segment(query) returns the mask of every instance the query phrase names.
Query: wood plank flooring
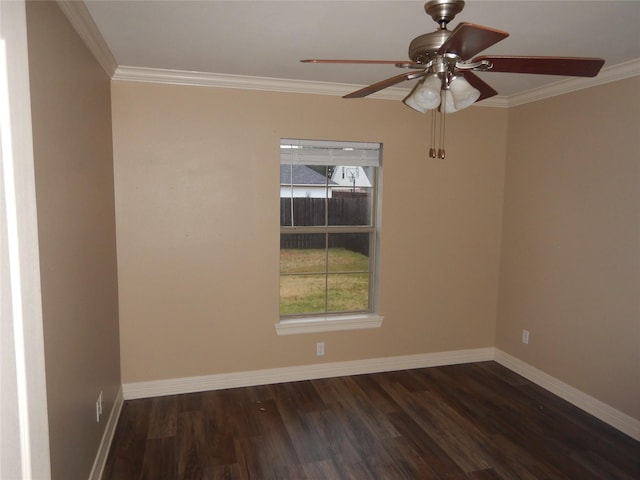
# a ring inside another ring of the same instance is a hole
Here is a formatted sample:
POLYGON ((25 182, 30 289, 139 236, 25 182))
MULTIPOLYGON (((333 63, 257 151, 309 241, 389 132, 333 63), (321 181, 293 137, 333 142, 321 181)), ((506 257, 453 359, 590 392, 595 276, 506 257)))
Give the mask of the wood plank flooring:
POLYGON ((640 444, 495 362, 478 363, 317 380, 125 401, 102 480, 174 479, 311 480, 357 479, 482 480, 518 479, 529 480, 640 480, 640 444))

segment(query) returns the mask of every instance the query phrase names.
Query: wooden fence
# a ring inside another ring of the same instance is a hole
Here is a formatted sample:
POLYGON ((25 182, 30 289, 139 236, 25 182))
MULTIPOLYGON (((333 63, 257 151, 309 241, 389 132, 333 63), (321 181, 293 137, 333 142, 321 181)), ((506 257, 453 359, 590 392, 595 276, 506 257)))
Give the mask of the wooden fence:
MULTIPOLYGON (((353 194, 348 196, 327 199, 319 198, 280 198, 280 226, 325 226, 325 207, 327 210, 329 226, 358 225, 370 225, 370 198, 366 195, 353 194)), ((364 233, 329 234, 329 248, 344 248, 368 255, 369 251, 369 234, 364 233)), ((325 234, 282 234, 281 239, 281 248, 307 249, 312 248, 325 248, 325 234)))

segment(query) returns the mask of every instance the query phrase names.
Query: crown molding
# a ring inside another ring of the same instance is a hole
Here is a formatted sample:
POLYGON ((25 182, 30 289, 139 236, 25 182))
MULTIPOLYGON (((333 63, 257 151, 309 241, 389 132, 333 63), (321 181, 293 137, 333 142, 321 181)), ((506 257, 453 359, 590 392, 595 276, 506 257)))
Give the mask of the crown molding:
MULTIPOLYGON (((203 86, 279 92, 343 96, 363 86, 358 85, 338 83, 280 79, 276 78, 162 69, 126 66, 119 66, 92 18, 84 2, 75 0, 55 0, 61 9, 106 73, 114 80, 120 80, 180 85, 203 86)), ((479 102, 476 106, 487 107, 508 108, 635 76, 640 75, 640 58, 603 69, 596 78, 571 78, 511 96, 496 96, 479 102)), ((368 98, 391 100, 403 100, 409 90, 391 87, 372 94, 368 98)))
POLYGON ((117 62, 90 14, 84 2, 75 0, 55 0, 64 14, 108 76, 112 78, 117 67, 117 62))
MULTIPOLYGON (((123 66, 117 68, 112 78, 118 80, 185 85, 189 85, 296 93, 342 96, 363 87, 360 85, 283 79, 224 74, 123 66)), ((571 78, 511 96, 496 96, 479 102, 476 106, 485 107, 508 108, 624 79, 640 75, 640 58, 603 69, 596 78, 571 78)), ((370 98, 389 100, 401 100, 409 93, 406 89, 388 88, 368 96, 370 98)))
MULTIPOLYGON (((167 84, 241 89, 278 92, 343 96, 363 87, 361 85, 300 80, 293 80, 274 78, 200 72, 125 66, 119 66, 111 79, 116 80, 167 84)), ((407 95, 409 90, 398 88, 388 88, 368 96, 367 98, 390 100, 403 100, 407 95)), ((506 97, 495 97, 481 102, 478 106, 495 107, 508 107, 508 101, 506 97)))
POLYGON ((501 95, 498 95, 484 100, 482 100, 472 105, 472 107, 483 107, 504 108, 509 108, 509 97, 501 95))
POLYGON ((640 75, 640 59, 636 59, 631 61, 605 68, 596 77, 584 78, 572 78, 555 82, 551 84, 508 97, 508 106, 512 107, 584 89, 640 75))
MULTIPOLYGON (((195 86, 204 86, 290 93, 297 93, 342 96, 363 87, 359 85, 301 80, 294 80, 275 78, 201 72, 126 66, 120 66, 116 70, 112 80, 120 80, 195 86)), ((369 96, 369 98, 392 100, 403 99, 407 94, 407 90, 398 88, 388 88, 369 96)))

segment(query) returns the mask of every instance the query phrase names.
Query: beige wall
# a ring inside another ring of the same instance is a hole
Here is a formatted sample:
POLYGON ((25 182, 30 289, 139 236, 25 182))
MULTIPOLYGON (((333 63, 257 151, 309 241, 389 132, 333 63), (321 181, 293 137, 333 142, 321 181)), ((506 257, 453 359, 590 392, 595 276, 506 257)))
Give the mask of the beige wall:
POLYGON ((510 109, 499 302, 496 343, 497 347, 635 418, 640 418, 640 96, 640 77, 625 80, 510 109), (521 344, 521 329, 530 330, 530 345, 521 344))
POLYGON ((116 283, 109 81, 53 2, 28 2, 29 46, 52 468, 54 478, 86 478, 105 425, 94 420, 95 397, 103 389, 107 416, 121 381, 130 382, 346 360, 495 346, 635 417, 640 419, 640 258, 638 77, 511 109, 473 108, 448 117, 448 160, 428 160, 429 120, 395 102, 372 100, 346 101, 335 97, 115 82, 112 89, 121 313, 121 358, 118 343, 118 295, 116 283), (381 330, 276 337, 273 326, 278 316, 278 140, 284 137, 384 142, 384 161, 381 310, 386 319, 381 330), (315 357, 315 341, 326 341, 326 357, 315 357), (519 343, 523 327, 531 331, 530 346, 519 343))
POLYGON ((120 384, 117 287, 110 102, 110 80, 91 55, 54 2, 27 2, 27 21, 40 260, 52 477, 61 480, 86 479, 90 472, 107 419, 120 384), (101 389, 104 393, 104 415, 100 424, 95 421, 95 403, 101 389))
POLYGON ((428 159, 429 119, 396 102, 379 100, 344 100, 337 97, 114 81, 112 87, 122 371, 123 383, 309 364, 494 346, 507 113, 505 109, 473 108, 447 117, 447 160, 428 159), (285 137, 383 142, 384 146, 380 307, 385 319, 381 329, 277 337, 273 326, 278 320, 279 190, 279 139, 285 137), (326 341, 326 356, 315 357, 315 341, 326 341))

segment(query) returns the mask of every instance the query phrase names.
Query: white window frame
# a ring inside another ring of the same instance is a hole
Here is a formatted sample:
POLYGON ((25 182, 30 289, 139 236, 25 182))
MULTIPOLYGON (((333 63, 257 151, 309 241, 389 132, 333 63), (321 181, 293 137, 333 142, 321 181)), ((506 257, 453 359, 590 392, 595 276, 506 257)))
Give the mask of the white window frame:
POLYGON ((377 328, 382 327, 383 317, 379 313, 380 236, 381 226, 382 170, 382 143, 373 143, 294 139, 282 138, 281 143, 281 164, 326 165, 372 166, 376 168, 372 218, 373 228, 371 246, 373 259, 370 268, 370 287, 369 294, 370 302, 369 311, 360 313, 352 312, 322 315, 284 316, 275 325, 277 335, 284 335, 377 328))

